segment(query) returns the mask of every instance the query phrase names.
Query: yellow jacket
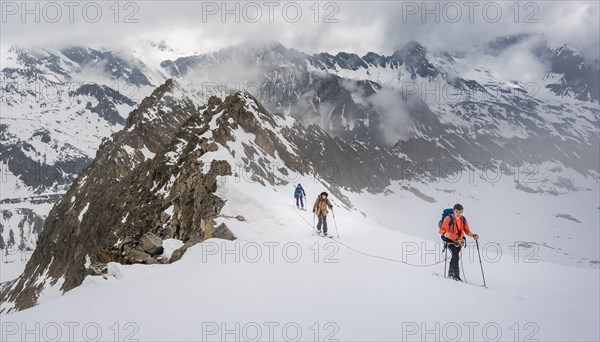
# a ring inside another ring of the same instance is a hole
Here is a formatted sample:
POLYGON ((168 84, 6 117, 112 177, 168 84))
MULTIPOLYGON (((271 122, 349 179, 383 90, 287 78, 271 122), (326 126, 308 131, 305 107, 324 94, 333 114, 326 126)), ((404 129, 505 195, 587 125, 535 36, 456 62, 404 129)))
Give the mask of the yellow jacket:
POLYGON ((332 205, 328 198, 322 199, 320 195, 316 200, 313 206, 313 211, 317 216, 321 215, 326 216, 328 213, 328 208, 332 209, 332 205))

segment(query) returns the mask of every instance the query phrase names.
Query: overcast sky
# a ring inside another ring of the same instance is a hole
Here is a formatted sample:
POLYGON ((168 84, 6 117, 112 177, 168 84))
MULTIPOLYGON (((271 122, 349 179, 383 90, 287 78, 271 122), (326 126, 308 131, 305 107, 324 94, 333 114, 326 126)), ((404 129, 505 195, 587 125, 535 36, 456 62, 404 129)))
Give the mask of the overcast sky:
POLYGON ((298 1, 294 2, 272 1, 229 1, 223 8, 222 1, 121 1, 119 6, 114 5, 115 1, 76 2, 71 6, 68 1, 49 1, 27 2, 24 9, 21 1, 9 1, 1 0, 1 42, 3 51, 12 44, 47 46, 68 44, 112 47, 132 46, 141 42, 165 40, 168 44, 181 50, 205 52, 251 40, 276 40, 287 46, 309 53, 324 51, 334 53, 341 51, 354 52, 362 55, 368 51, 389 54, 411 40, 417 40, 430 49, 463 50, 499 36, 521 33, 542 34, 552 44, 567 43, 578 48, 589 58, 598 58, 600 37, 599 8, 598 1, 539 1, 535 2, 497 1, 458 1, 454 2, 416 1, 298 1))

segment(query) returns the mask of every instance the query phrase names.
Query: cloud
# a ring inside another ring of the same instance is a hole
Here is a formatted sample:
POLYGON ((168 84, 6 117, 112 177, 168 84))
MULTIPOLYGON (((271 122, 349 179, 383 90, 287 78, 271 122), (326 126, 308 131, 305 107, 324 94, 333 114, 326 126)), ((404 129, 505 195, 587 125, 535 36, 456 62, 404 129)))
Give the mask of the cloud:
POLYGON ((366 99, 371 106, 380 116, 382 124, 380 127, 384 145, 391 146, 401 140, 406 140, 410 138, 411 130, 413 126, 408 107, 414 104, 408 101, 403 101, 403 96, 396 90, 384 88, 366 99))
POLYGON ((380 143, 386 146, 392 146, 400 140, 406 140, 410 138, 413 126, 413 120, 409 112, 414 110, 418 104, 418 97, 403 96, 401 90, 387 87, 383 87, 376 92, 370 95, 365 94, 362 88, 357 85, 355 81, 351 80, 343 80, 341 86, 350 93, 354 102, 358 105, 364 108, 370 113, 377 113, 380 124, 377 128, 378 132, 377 137, 381 139, 380 143))
POLYGON ((83 44, 92 46, 127 47, 142 40, 165 41, 179 49, 205 52, 254 40, 274 40, 308 53, 346 51, 361 54, 371 51, 389 54, 411 40, 416 40, 431 49, 458 50, 493 39, 498 36, 520 33, 546 34, 547 39, 557 44, 567 43, 578 48, 589 58, 598 58, 599 25, 599 5, 597 1, 486 2, 398 1, 261 2, 161 1, 119 2, 118 11, 113 2, 75 2, 77 6, 67 7, 67 2, 33 2, 2 1, 1 36, 2 44, 43 45, 83 44), (28 14, 24 14, 26 10, 33 10, 28 14))
POLYGON ((541 58, 536 54, 536 50, 539 46, 543 46, 544 37, 540 36, 531 36, 518 43, 504 49, 493 55, 485 53, 485 48, 479 49, 470 52, 467 59, 459 60, 455 68, 458 76, 468 79, 477 79, 479 73, 476 69, 484 68, 495 74, 495 78, 508 81, 533 82, 537 82, 543 79, 548 72, 552 70, 548 60, 541 58))

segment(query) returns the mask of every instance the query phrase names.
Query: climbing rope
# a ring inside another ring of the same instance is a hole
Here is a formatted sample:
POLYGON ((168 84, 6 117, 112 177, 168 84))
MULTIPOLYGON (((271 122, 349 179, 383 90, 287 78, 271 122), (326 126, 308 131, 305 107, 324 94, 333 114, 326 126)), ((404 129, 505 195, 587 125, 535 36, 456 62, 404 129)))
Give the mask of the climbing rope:
MULTIPOLYGON (((440 261, 430 264, 421 265, 417 264, 413 264, 402 260, 385 257, 371 254, 363 252, 352 247, 336 239, 331 239, 332 241, 349 249, 355 252, 365 256, 379 259, 394 262, 405 264, 414 267, 431 267, 439 264, 448 259, 446 257, 440 261)), ((295 211, 302 219, 307 225, 313 229, 310 223, 299 213, 295 211)))
POLYGON ((313 229, 311 224, 298 212, 296 211, 298 210, 294 210, 294 211, 307 225, 311 227, 311 231, 313 229))
POLYGON ((439 264, 445 261, 447 259, 441 259, 443 260, 430 264, 413 264, 402 260, 385 257, 371 254, 360 251, 336 239, 332 239, 334 242, 346 247, 347 248, 355 252, 369 257, 376 258, 388 261, 401 263, 414 267, 431 267, 439 264))

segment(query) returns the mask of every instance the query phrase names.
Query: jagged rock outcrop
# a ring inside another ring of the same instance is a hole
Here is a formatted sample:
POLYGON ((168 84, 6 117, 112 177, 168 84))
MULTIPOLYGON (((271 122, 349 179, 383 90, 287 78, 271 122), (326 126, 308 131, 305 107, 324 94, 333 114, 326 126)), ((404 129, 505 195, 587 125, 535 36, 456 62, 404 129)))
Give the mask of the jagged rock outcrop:
POLYGON ((162 242, 161 238, 150 232, 148 232, 142 236, 142 237, 139 241, 139 245, 140 249, 152 256, 160 255, 163 251, 162 242))
POLYGON ((113 261, 124 263, 153 263, 161 261, 154 257, 159 253, 158 242, 149 232, 162 239, 174 237, 187 241, 193 236, 203 238, 208 228, 212 229, 211 220, 219 214, 224 201, 214 195, 216 176, 230 174, 230 166, 226 163, 215 162, 205 174, 201 172, 203 165, 196 159, 208 150, 196 137, 189 137, 191 141, 181 152, 177 150, 186 134, 181 128, 186 123, 190 125, 204 125, 204 130, 208 129, 208 122, 203 122, 200 105, 170 80, 158 88, 131 113, 124 129, 103 142, 93 162, 81 174, 66 194, 51 210, 35 250, 22 275, 0 294, 3 304, 1 310, 22 309, 35 305, 40 294, 48 287, 59 286, 62 291, 67 291, 79 285, 87 274, 102 272, 100 265, 113 261), (179 160, 171 162, 169 152, 178 152, 179 160), (95 270, 86 269, 86 265, 95 264, 95 270), (194 146, 202 146, 197 151, 190 151, 194 146), (164 213, 172 206, 172 215, 164 213), (37 283, 32 279, 43 279, 37 283))

